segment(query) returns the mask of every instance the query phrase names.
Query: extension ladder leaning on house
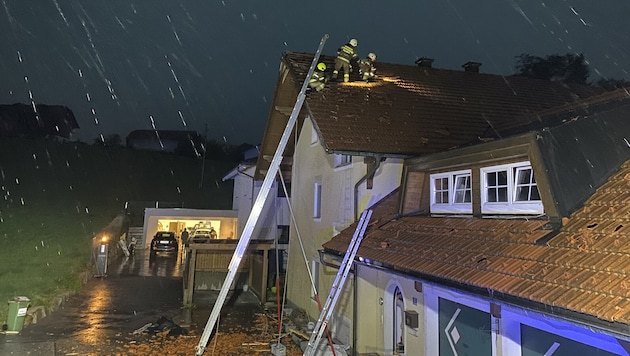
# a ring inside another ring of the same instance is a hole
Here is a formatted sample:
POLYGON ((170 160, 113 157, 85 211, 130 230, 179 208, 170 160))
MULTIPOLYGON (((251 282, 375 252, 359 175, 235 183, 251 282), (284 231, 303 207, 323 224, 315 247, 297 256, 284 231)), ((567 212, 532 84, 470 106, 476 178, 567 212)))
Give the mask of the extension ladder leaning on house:
POLYGON ((342 292, 343 287, 354 261, 355 257, 372 214, 372 210, 364 210, 358 224, 343 260, 340 266, 336 277, 333 283, 328 297, 322 309, 317 323, 314 328, 307 346, 303 356, 313 356, 315 355, 325 329, 331 316, 337 301, 342 292))

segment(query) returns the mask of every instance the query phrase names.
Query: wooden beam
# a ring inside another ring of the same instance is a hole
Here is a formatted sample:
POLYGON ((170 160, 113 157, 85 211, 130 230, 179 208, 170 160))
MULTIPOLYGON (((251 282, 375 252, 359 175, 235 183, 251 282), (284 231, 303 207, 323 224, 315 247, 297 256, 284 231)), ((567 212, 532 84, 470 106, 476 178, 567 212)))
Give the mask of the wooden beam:
POLYGON ((263 266, 261 286, 261 302, 262 304, 266 303, 267 297, 267 284, 266 284, 268 276, 268 249, 263 250, 263 266))
POLYGON ((188 272, 188 287, 185 293, 184 298, 184 302, 183 300, 184 305, 192 304, 194 288, 194 283, 196 259, 197 250, 193 248, 189 252, 188 250, 190 256, 188 272))

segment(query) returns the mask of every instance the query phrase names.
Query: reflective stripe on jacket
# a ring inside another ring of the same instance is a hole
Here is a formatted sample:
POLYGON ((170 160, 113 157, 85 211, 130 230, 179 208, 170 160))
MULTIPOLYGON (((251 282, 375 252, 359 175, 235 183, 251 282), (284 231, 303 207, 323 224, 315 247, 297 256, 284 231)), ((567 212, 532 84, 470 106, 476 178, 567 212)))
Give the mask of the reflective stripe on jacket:
POLYGON ((323 82, 325 81, 325 77, 323 72, 319 72, 317 71, 313 73, 313 75, 310 80, 310 83, 323 82))
POLYGON ((346 44, 339 48, 337 58, 342 60, 346 62, 349 62, 357 57, 358 57, 355 47, 349 44, 346 44))

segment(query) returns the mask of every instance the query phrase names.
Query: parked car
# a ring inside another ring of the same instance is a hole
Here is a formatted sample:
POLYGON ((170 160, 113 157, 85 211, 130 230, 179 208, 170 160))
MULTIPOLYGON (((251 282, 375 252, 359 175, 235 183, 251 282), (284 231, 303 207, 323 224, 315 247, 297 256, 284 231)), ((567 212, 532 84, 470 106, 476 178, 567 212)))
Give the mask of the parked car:
POLYGON ((161 252, 170 253, 177 253, 178 249, 178 241, 174 232, 162 231, 158 231, 154 236, 151 242, 151 253, 161 252))
POLYGON ((210 229, 196 229, 193 233, 189 238, 189 242, 192 243, 209 243, 212 238, 211 231, 210 229))

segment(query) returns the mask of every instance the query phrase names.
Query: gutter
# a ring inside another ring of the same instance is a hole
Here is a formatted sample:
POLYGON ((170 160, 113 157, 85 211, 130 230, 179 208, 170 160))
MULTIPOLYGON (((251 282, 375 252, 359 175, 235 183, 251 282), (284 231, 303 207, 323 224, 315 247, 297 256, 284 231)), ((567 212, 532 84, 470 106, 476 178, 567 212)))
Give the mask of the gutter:
POLYGON ((373 156, 369 156, 374 158, 375 162, 374 167, 367 172, 354 186, 354 221, 358 221, 358 192, 359 186, 371 176, 379 169, 381 164, 381 160, 383 156, 382 154, 376 154, 373 156))
MULTIPOLYGON (((354 263, 381 270, 404 277, 410 277, 452 288, 492 300, 501 301, 512 305, 518 307, 558 317, 568 322, 589 328, 593 327, 613 334, 618 338, 624 340, 630 340, 630 325, 619 322, 612 322, 600 319, 594 316, 585 314, 564 308, 553 306, 485 288, 471 285, 465 283, 447 279, 416 271, 397 268, 389 264, 372 261, 357 256, 353 262, 354 263)), ((343 254, 337 251, 323 250, 320 255, 342 256, 343 254)), ((353 316, 353 342, 356 342, 356 312, 353 316)), ((355 289, 355 302, 353 312, 357 309, 356 303, 357 301, 355 289)), ((355 277, 355 287, 356 289, 356 275, 355 277)))

